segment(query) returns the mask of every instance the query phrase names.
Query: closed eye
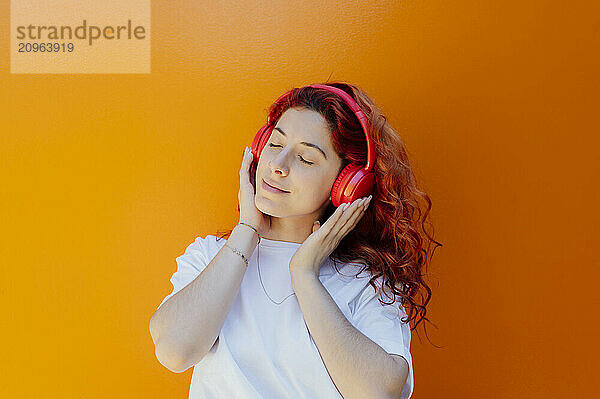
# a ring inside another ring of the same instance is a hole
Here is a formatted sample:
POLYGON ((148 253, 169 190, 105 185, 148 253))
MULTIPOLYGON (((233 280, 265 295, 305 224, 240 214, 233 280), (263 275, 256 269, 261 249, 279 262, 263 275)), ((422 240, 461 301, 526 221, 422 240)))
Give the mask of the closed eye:
MULTIPOLYGON (((304 159, 302 156, 298 155, 298 156, 302 162, 307 163, 305 164, 312 165, 313 163, 314 162, 310 162, 304 159)), ((276 145, 272 143, 269 143, 269 146, 272 147, 283 147, 280 145, 276 145)))

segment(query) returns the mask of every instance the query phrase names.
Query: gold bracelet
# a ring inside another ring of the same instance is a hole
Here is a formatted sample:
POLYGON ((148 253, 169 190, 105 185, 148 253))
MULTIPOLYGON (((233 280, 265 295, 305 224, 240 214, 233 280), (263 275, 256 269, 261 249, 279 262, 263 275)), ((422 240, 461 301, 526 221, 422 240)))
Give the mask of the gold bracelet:
POLYGON ((232 251, 240 256, 241 256, 244 261, 246 265, 246 268, 248 268, 248 260, 243 253, 242 253, 238 250, 234 248, 233 248, 226 243, 224 245, 231 249, 232 251))

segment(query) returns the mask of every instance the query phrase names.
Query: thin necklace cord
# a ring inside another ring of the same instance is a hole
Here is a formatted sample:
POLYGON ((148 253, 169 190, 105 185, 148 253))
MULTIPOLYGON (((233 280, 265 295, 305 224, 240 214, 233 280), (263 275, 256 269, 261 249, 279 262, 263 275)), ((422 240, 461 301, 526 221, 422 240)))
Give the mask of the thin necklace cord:
POLYGON ((295 295, 295 293, 293 293, 289 295, 280 302, 276 302, 272 299, 271 298, 265 289, 264 284, 263 285, 260 269, 260 245, 258 245, 258 251, 257 255, 258 259, 257 264, 258 268, 259 278, 263 290, 270 301, 277 305, 281 305, 285 300, 291 296, 295 295))

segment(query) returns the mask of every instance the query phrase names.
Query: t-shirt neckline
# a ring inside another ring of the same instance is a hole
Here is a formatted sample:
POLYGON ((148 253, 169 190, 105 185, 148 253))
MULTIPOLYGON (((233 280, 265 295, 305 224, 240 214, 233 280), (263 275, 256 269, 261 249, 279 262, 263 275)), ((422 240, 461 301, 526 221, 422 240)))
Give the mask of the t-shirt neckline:
POLYGON ((259 243, 260 247, 282 248, 296 248, 296 249, 302 245, 302 243, 291 242, 278 240, 274 240, 262 237, 259 243))

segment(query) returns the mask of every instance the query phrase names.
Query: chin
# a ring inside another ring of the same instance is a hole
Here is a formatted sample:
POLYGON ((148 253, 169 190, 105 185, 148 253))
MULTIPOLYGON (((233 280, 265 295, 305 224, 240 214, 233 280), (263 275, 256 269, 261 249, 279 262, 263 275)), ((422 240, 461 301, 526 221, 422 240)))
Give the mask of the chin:
POLYGON ((279 205, 281 204, 268 198, 263 197, 258 194, 255 201, 256 208, 261 212, 266 215, 280 218, 289 216, 289 214, 282 210, 286 207, 279 205))
POLYGON ((265 214, 272 215, 271 213, 273 206, 273 201, 272 201, 267 198, 266 198, 259 194, 258 193, 255 197, 255 205, 258 210, 265 214))

